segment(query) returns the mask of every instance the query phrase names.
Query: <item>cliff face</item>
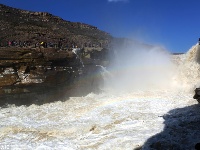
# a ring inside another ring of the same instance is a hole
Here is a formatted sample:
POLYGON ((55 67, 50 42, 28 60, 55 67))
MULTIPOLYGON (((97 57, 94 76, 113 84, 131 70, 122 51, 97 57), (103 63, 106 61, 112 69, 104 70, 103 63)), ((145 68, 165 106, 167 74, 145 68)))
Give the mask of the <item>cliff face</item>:
POLYGON ((24 104, 29 105, 34 103, 37 104, 41 104, 57 100, 65 100, 70 96, 83 96, 92 92, 100 92, 100 86, 104 83, 101 74, 101 66, 107 66, 110 62, 109 56, 110 54, 113 58, 117 52, 119 57, 125 54, 124 48, 131 47, 131 43, 134 42, 136 47, 149 47, 149 45, 144 45, 141 43, 122 38, 114 38, 107 33, 97 29, 96 27, 82 23, 66 21, 49 13, 43 12, 34 12, 16 9, 0 4, 0 107, 9 104, 13 104, 20 105, 24 104))
POLYGON ((79 46, 77 47, 95 46, 106 47, 112 38, 108 33, 98 30, 96 27, 82 23, 66 21, 60 18, 48 13, 44 12, 34 12, 16 9, 0 4, 0 41, 1 45, 7 45, 9 40, 10 41, 22 42, 26 41, 30 42, 30 45, 34 45, 35 43, 44 41, 53 44, 58 44, 58 42, 62 42, 62 47, 66 47, 79 46))
POLYGON ((73 23, 47 13, 41 12, 33 12, 21 10, 5 6, 6 5, 0 5, 0 83, 0 106, 3 106, 7 104, 25 105, 36 104, 41 104, 57 100, 65 100, 70 96, 82 96, 92 92, 99 92, 98 88, 103 80, 101 78, 99 65, 108 63, 108 59, 107 57, 108 51, 107 47, 112 38, 109 34, 99 30, 95 27, 82 23, 73 23))
POLYGON ((103 80, 100 74, 100 67, 95 65, 101 65, 104 61, 99 59, 97 60, 86 58, 81 55, 77 55, 71 51, 67 51, 57 50, 53 48, 41 48, 39 52, 37 49, 26 48, 10 47, 5 47, 0 49, 0 106, 3 106, 7 104, 13 104, 20 105, 41 104, 58 100, 67 100, 67 97, 72 96, 83 96, 91 92, 99 92, 98 88, 103 80))

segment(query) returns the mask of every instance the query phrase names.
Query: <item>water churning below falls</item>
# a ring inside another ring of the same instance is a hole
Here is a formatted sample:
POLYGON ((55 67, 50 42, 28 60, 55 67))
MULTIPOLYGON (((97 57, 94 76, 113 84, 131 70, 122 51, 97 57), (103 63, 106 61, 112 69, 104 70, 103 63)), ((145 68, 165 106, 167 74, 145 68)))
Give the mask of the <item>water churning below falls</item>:
POLYGON ((200 142, 200 138, 197 134, 198 129, 195 124, 200 118, 200 109, 193 97, 193 91, 195 87, 199 86, 200 76, 200 66, 197 60, 198 45, 196 45, 189 50, 187 54, 173 56, 173 61, 175 65, 177 73, 173 77, 173 83, 169 87, 171 88, 137 90, 126 92, 123 91, 115 93, 106 91, 100 94, 90 94, 84 97, 73 97, 64 102, 59 101, 52 103, 45 104, 40 106, 32 105, 28 107, 24 106, 16 107, 15 105, 0 109, 0 148, 7 147, 11 149, 55 149, 78 150, 131 150, 143 146, 143 150, 158 147, 176 147, 182 149, 194 148, 195 143, 200 142), (189 125, 186 128, 185 124, 189 125))

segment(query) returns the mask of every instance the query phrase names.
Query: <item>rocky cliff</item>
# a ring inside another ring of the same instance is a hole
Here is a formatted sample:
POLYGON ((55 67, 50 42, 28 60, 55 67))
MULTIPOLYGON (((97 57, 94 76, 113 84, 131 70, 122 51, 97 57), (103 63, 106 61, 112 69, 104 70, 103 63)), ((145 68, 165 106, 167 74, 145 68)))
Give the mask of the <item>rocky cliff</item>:
POLYGON ((7 104, 25 105, 36 104, 41 104, 57 100, 65 100, 70 96, 82 96, 92 92, 99 92, 99 87, 102 81, 99 65, 108 64, 108 58, 107 56, 109 52, 108 47, 112 38, 108 33, 98 30, 96 27, 82 23, 74 23, 60 18, 44 12, 34 12, 16 9, 4 5, 0 5, 0 106, 4 106, 7 104))
POLYGON ((70 51, 57 50, 53 48, 41 48, 40 50, 31 48, 5 47, 1 47, 0 50, 0 106, 3 106, 7 104, 13 104, 20 105, 24 104, 29 105, 34 103, 37 104, 41 104, 57 100, 66 100, 70 96, 82 96, 87 94, 91 92, 98 92, 101 90, 98 88, 103 80, 100 74, 101 68, 96 65, 106 64, 104 63, 108 61, 97 59, 85 58, 84 56, 76 55, 74 52, 70 51))
POLYGON ((34 12, 12 8, 4 5, 0 4, 0 42, 2 46, 8 45, 8 41, 13 41, 19 44, 23 44, 25 42, 34 47, 37 42, 47 42, 50 46, 57 45, 57 47, 60 42, 60 47, 65 48, 69 48, 73 46, 81 47, 106 47, 112 38, 109 34, 100 30, 93 26, 83 23, 66 21, 61 18, 45 12, 34 12))

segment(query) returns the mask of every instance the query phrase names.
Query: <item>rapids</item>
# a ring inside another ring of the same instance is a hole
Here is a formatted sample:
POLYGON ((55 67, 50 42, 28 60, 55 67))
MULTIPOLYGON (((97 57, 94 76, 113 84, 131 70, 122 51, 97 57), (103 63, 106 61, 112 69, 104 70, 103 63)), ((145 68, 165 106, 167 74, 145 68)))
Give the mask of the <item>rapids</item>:
MULTIPOLYGON (((132 150, 144 145, 144 149, 148 149, 149 143, 146 141, 157 134, 164 133, 165 125, 169 123, 163 116, 169 113, 169 111, 192 106, 197 104, 196 100, 193 99, 194 89, 200 85, 200 68, 198 55, 199 53, 199 46, 195 44, 186 54, 169 56, 173 65, 170 75, 169 85, 157 88, 150 88, 143 90, 141 88, 126 92, 126 91, 117 92, 117 93, 105 91, 100 94, 95 94, 91 93, 84 97, 72 97, 68 100, 64 102, 59 101, 52 103, 45 104, 40 106, 34 105, 28 106, 21 106, 17 107, 13 105, 0 109, 0 148, 21 149, 55 149, 78 150, 132 150)), ((181 121, 186 119, 190 122, 191 120, 191 129, 192 127, 192 119, 198 118, 200 114, 193 114, 192 118, 185 117, 181 116, 175 116, 169 121, 181 121)), ((191 136, 186 138, 191 142, 190 147, 194 147, 194 142, 190 141, 200 142, 196 139, 194 139, 195 132, 190 131, 191 136)), ((165 136, 166 141, 172 137, 165 136)), ((176 143, 184 147, 184 143, 180 143, 176 143)), ((183 136, 177 134, 177 138, 181 137, 183 136)))

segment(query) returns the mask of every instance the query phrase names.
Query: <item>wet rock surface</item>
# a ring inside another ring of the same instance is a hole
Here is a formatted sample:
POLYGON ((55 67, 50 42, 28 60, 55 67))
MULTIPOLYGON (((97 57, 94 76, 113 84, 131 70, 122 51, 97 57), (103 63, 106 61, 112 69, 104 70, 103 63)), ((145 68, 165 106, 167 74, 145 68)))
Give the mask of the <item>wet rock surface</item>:
POLYGON ((193 97, 195 99, 200 103, 200 88, 196 88, 195 91, 195 93, 193 97))

